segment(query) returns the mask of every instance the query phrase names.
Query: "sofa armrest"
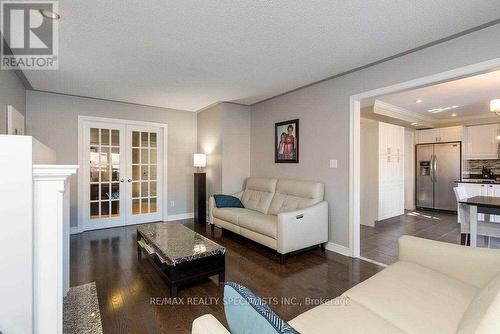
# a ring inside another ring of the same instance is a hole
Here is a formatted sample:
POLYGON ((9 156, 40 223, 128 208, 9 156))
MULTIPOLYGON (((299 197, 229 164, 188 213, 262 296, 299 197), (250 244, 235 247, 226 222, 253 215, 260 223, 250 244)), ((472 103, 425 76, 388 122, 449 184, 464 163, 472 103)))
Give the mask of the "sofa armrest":
POLYGON ((231 334, 214 316, 210 314, 206 314, 194 320, 192 326, 192 334, 231 334))
POLYGON ((210 196, 209 199, 209 213, 208 222, 209 224, 213 224, 213 208, 215 208, 215 201, 214 196, 210 196))
POLYGON ((480 288, 484 287, 495 275, 499 273, 500 263, 500 250, 481 248, 476 248, 431 240, 409 236, 402 236, 399 240, 399 260, 415 263, 470 284, 480 288))
POLYGON ((278 214, 277 240, 277 250, 280 254, 284 254, 312 246, 324 243, 328 241, 328 204, 325 200, 310 207, 290 212, 286 212, 278 214))

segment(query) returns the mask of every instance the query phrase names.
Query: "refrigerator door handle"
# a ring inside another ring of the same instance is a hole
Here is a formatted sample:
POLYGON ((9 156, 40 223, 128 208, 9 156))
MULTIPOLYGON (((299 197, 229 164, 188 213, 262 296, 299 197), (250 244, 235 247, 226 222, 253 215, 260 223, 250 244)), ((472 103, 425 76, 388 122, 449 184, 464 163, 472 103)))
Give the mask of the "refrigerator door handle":
POLYGON ((434 183, 434 155, 431 155, 430 167, 431 171, 430 169, 430 174, 431 182, 434 183))
POLYGON ((433 165, 434 173, 434 182, 437 183, 438 181, 438 166, 437 157, 438 156, 434 155, 434 167, 433 165))

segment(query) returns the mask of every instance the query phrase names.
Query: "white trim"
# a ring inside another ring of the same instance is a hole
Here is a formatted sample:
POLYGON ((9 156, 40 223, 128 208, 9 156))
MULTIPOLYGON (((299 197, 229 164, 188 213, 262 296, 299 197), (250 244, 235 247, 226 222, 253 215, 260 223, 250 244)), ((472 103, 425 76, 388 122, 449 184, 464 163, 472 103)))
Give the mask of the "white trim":
POLYGON ((383 95, 422 87, 479 74, 494 70, 500 67, 500 57, 490 60, 471 65, 465 66, 451 70, 409 81, 389 86, 368 91, 350 96, 350 105, 349 116, 350 120, 349 131, 350 135, 349 168, 349 244, 350 252, 353 257, 360 257, 360 221, 359 217, 360 211, 360 189, 359 185, 360 171, 360 103, 361 99, 374 98, 383 95))
POLYGON ((373 111, 376 114, 378 114, 399 119, 410 122, 419 122, 421 126, 426 125, 433 126, 434 124, 439 122, 436 118, 426 115, 422 115, 410 110, 397 106, 391 104, 380 100, 375 100, 373 111), (377 112, 376 108, 382 109, 383 113, 377 112))
MULTIPOLYGON (((164 221, 168 220, 168 124, 152 122, 109 118, 90 116, 86 116, 78 115, 78 162, 81 167, 84 163, 83 158, 83 151, 85 147, 84 140, 84 123, 89 122, 112 123, 126 125, 132 125, 158 127, 162 130, 163 134, 163 191, 162 198, 163 202, 162 209, 162 220, 164 221)), ((76 228, 77 228, 78 233, 85 231, 84 223, 83 208, 85 207, 84 198, 81 194, 80 189, 83 189, 84 179, 84 175, 81 171, 78 175, 78 182, 77 215, 78 219, 76 228)))
POLYGON ((184 213, 180 214, 172 215, 167 216, 166 220, 164 221, 174 221, 178 220, 189 219, 194 218, 194 212, 189 212, 191 213, 184 213))
POLYGON ((76 173, 80 165, 33 165, 33 180, 66 180, 67 177, 76 173))
POLYGON ((344 246, 331 242, 327 242, 327 243, 325 246, 326 250, 330 251, 346 256, 350 257, 351 256, 349 247, 344 246))
POLYGON ((359 259, 364 261, 372 263, 386 268, 387 267, 390 265, 386 264, 367 258, 362 256, 359 256, 359 259))
POLYGON ((162 123, 143 121, 141 121, 122 119, 107 118, 101 117, 89 116, 85 116, 79 115, 78 118, 79 123, 84 121, 89 122, 93 122, 112 123, 128 125, 150 126, 155 127, 166 127, 167 125, 168 124, 162 123))

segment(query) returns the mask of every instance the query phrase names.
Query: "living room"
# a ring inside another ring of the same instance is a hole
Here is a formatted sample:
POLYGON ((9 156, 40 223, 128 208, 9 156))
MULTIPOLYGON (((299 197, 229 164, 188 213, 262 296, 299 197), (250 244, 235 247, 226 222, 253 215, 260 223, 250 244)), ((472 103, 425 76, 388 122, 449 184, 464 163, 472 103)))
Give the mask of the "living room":
MULTIPOLYGON (((500 8, 497 1, 442 1, 432 2, 323 2, 265 3, 220 1, 212 3, 152 1, 142 5, 112 1, 24 3, 22 8, 2 0, 2 13, 14 20, 19 11, 30 13, 40 26, 49 25, 56 68, 40 62, 36 71, 25 63, 18 35, 2 26, 2 56, 11 59, 0 70, 1 138, 5 153, 1 158, 3 198, 1 221, 17 221, 5 226, 0 266, 11 271, 0 283, 0 333, 327 333, 337 331, 348 333, 494 333, 500 324, 493 314, 498 311, 500 251, 404 236, 399 242, 399 260, 390 266, 360 258, 360 125, 361 100, 498 70, 500 66, 500 8), (431 300, 424 303, 421 296, 429 290, 431 300), (28 235, 22 241, 12 235, 28 235), (244 298, 243 306, 233 302, 244 298)), ((32 33, 43 43, 47 37, 31 23, 32 33)))

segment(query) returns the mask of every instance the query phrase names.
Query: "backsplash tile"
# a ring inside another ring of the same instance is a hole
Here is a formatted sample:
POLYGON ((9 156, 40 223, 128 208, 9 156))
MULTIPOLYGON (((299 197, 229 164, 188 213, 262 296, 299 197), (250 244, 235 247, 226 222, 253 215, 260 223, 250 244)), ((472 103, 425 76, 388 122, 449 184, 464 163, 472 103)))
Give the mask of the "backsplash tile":
POLYGON ((496 159, 494 160, 467 160, 466 159, 465 164, 463 169, 465 173, 470 174, 480 174, 482 171, 482 167, 484 166, 489 169, 491 168, 491 169, 495 175, 500 175, 500 159, 496 159))

